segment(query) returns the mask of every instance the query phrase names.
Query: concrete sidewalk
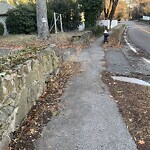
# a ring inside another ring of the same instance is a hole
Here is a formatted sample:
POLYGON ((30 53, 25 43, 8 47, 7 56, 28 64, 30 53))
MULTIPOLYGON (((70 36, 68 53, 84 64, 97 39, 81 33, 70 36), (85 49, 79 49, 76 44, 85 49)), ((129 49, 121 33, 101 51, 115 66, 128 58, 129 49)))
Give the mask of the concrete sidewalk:
POLYGON ((103 66, 104 62, 103 60, 104 56, 104 52, 100 44, 102 42, 102 38, 98 38, 95 42, 91 44, 91 48, 86 49, 77 56, 76 57, 76 61, 82 63, 81 73, 77 74, 74 78, 72 78, 68 84, 66 91, 62 98, 62 102, 64 108, 59 115, 54 117, 46 126, 43 131, 42 137, 35 142, 35 149, 38 150, 137 150, 136 146, 130 135, 122 118, 119 112, 116 104, 109 92, 106 86, 101 80, 101 74, 104 69, 103 66))

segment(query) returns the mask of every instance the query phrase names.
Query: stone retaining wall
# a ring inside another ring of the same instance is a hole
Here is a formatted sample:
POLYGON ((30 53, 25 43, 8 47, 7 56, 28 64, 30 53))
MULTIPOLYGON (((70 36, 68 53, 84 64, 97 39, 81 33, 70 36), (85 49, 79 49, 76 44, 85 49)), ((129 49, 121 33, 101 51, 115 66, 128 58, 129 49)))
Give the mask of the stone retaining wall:
MULTIPOLYGON (((36 59, 32 59, 25 62, 25 63, 18 66, 13 70, 11 74, 6 74, 0 73, 0 150, 6 150, 10 139, 10 133, 14 131, 18 127, 21 122, 26 116, 31 108, 42 93, 45 87, 45 82, 47 78, 51 75, 55 75, 58 70, 59 70, 58 59, 58 57, 60 61, 64 61, 68 59, 71 55, 76 53, 74 49, 61 50, 57 49, 55 44, 51 44, 48 48, 38 55, 36 59), (66 55, 66 50, 70 54, 66 55)), ((71 37, 71 42, 78 45, 88 45, 90 44, 89 40, 92 35, 93 34, 89 31, 84 31, 86 32, 80 32, 71 37)))
POLYGON ((48 48, 38 55, 36 59, 29 60, 25 62, 25 63, 18 66, 13 70, 11 74, 7 74, 2 76, 0 76, 0 142, 0 150, 5 150, 8 143, 10 139, 9 134, 17 128, 25 116, 26 116, 30 109, 35 103, 35 102, 42 93, 43 90, 45 86, 45 81, 48 76, 52 73, 58 69, 58 58, 55 53, 54 48, 48 47, 50 48, 48 48))

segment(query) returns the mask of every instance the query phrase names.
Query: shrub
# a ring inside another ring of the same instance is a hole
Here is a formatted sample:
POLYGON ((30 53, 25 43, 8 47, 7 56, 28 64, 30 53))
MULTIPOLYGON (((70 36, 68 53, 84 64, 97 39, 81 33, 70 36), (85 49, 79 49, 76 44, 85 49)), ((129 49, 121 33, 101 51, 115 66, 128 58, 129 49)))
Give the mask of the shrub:
POLYGON ((8 11, 8 16, 6 21, 6 25, 9 32, 9 33, 16 34, 24 33, 25 34, 33 33, 33 32, 37 31, 36 18, 36 8, 34 4, 24 4, 20 5, 13 9, 8 11))
POLYGON ((102 26, 94 26, 96 27, 91 28, 92 33, 96 36, 99 36, 103 34, 105 28, 106 29, 108 28, 105 26, 106 27, 102 26))
POLYGON ((100 15, 103 10, 103 5, 104 1, 103 3, 104 0, 78 0, 79 4, 81 5, 80 10, 80 11, 84 11, 85 15, 85 21, 86 27, 92 27, 96 25, 96 22, 100 15))
POLYGON ((0 24, 0 36, 3 35, 4 31, 4 26, 1 22, 0 24))

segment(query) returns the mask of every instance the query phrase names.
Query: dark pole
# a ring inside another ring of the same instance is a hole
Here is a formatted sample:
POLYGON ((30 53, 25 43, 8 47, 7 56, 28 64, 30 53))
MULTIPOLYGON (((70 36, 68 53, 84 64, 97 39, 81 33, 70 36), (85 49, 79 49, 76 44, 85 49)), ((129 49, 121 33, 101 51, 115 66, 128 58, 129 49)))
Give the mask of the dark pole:
MULTIPOLYGON (((106 19, 105 15, 105 12, 104 13, 104 23, 106 19)), ((104 7, 103 5, 104 9, 105 9, 105 0, 104 1, 104 7)), ((104 25, 104 32, 105 30, 105 23, 104 25)), ((102 10, 104 11, 106 10, 104 10, 102 10)))

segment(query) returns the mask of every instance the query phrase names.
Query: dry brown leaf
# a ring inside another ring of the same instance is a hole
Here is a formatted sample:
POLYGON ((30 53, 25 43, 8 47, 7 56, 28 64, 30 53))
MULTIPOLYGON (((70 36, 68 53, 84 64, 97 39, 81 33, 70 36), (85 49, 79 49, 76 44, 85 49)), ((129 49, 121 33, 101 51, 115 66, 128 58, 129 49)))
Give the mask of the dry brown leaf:
POLYGON ((143 145, 144 143, 145 145, 145 141, 143 140, 139 140, 138 143, 139 144, 143 145))
POLYGON ((30 133, 33 134, 35 133, 35 129, 31 128, 33 129, 30 129, 30 133))

